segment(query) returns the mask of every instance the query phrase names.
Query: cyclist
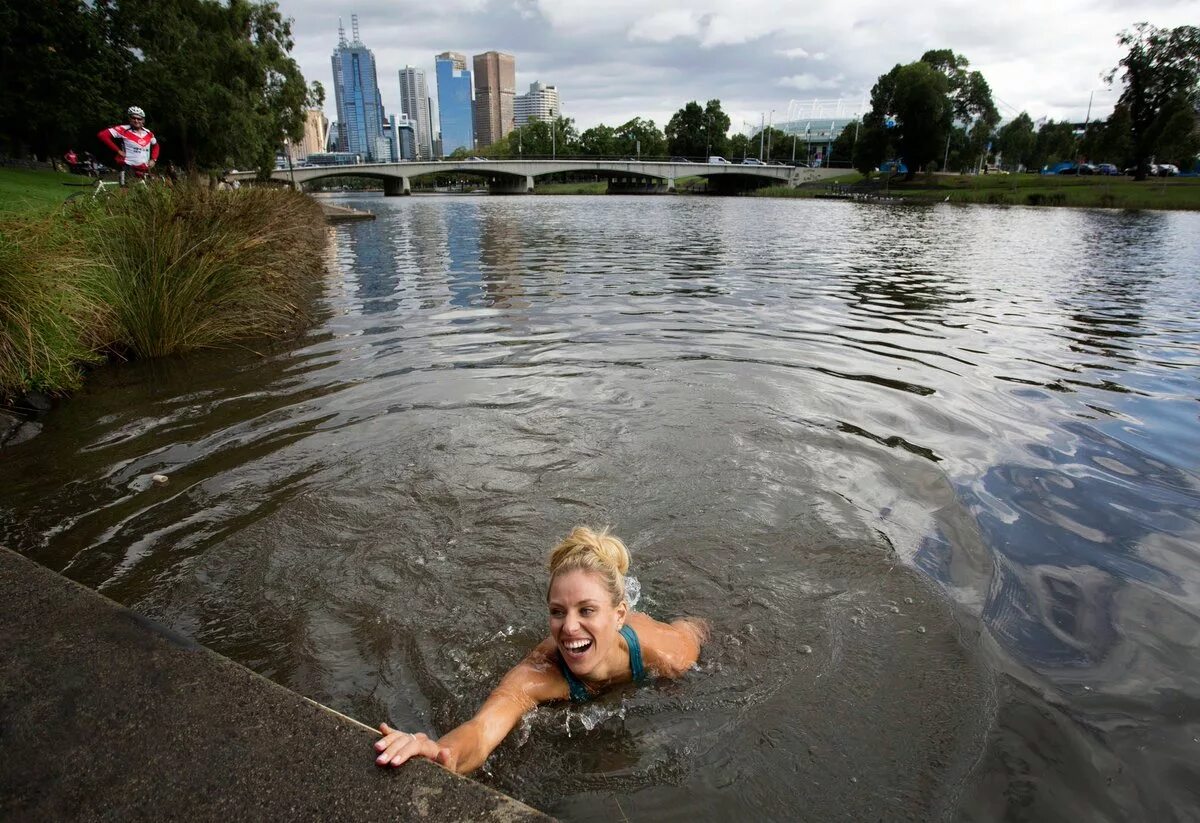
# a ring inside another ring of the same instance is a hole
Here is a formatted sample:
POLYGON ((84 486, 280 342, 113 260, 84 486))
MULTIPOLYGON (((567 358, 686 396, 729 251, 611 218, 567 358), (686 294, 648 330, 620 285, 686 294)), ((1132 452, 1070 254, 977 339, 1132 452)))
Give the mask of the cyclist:
POLYGON ((115 152, 117 167, 120 171, 122 186, 125 182, 125 171, 129 170, 139 179, 143 178, 156 163, 159 152, 159 145, 153 133, 145 127, 145 112, 139 106, 130 106, 127 110, 128 124, 113 126, 100 131, 97 138, 115 152))

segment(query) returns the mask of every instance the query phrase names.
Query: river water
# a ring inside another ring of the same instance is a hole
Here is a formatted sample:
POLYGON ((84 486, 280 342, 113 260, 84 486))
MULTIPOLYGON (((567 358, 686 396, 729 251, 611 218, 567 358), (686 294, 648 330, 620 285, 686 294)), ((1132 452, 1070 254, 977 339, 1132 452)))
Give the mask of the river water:
POLYGON ((695 613, 713 622, 713 641, 690 676, 575 707, 542 707, 495 752, 480 779, 565 820, 726 819, 1196 820, 1200 801, 1200 284, 1200 215, 681 197, 362 197, 343 201, 378 212, 378 220, 330 228, 329 281, 317 324, 300 339, 98 370, 81 393, 45 415, 40 435, 0 454, 0 541, 186 634, 290 688, 368 722, 439 733, 468 718, 497 678, 546 633, 544 555, 575 523, 611 524, 632 548, 643 610, 659 618, 695 613))

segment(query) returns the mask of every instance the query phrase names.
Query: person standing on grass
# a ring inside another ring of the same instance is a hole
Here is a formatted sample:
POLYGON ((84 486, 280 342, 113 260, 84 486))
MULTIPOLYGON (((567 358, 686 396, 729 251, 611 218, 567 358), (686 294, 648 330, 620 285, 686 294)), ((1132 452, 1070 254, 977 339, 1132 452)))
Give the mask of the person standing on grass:
POLYGON ((143 178, 156 163, 159 152, 159 145, 153 133, 145 127, 145 113, 140 107, 132 106, 127 109, 128 124, 109 127, 99 132, 98 138, 115 153, 117 167, 121 173, 121 183, 125 183, 125 170, 131 171, 138 179, 143 178))

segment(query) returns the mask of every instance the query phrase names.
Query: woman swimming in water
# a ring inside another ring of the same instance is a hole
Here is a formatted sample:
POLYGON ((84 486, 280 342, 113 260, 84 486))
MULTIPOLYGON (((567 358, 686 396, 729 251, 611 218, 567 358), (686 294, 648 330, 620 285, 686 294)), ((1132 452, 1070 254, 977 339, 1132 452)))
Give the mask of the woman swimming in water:
POLYGON ((399 766, 413 757, 424 757, 465 775, 479 767, 525 714, 541 703, 563 700, 585 701, 613 686, 642 681, 652 676, 678 678, 697 662, 701 646, 707 638, 707 622, 687 617, 665 624, 632 610, 625 596, 624 577, 631 559, 623 542, 606 531, 577 527, 550 552, 548 601, 550 636, 533 649, 522 662, 509 671, 473 718, 435 741, 422 733, 411 734, 380 724, 381 739, 374 743, 379 766, 399 766))

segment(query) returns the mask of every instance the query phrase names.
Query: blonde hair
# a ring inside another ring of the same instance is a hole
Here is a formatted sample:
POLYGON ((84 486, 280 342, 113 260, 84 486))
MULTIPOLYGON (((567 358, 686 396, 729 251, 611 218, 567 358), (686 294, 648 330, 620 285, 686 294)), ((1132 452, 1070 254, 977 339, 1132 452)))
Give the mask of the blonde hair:
POLYGON ((630 566, 630 555, 628 549, 620 539, 610 534, 607 526, 596 531, 586 526, 578 526, 551 550, 548 563, 551 586, 558 575, 572 571, 579 570, 597 574, 612 597, 613 606, 619 605, 625 598, 624 576, 630 566))

